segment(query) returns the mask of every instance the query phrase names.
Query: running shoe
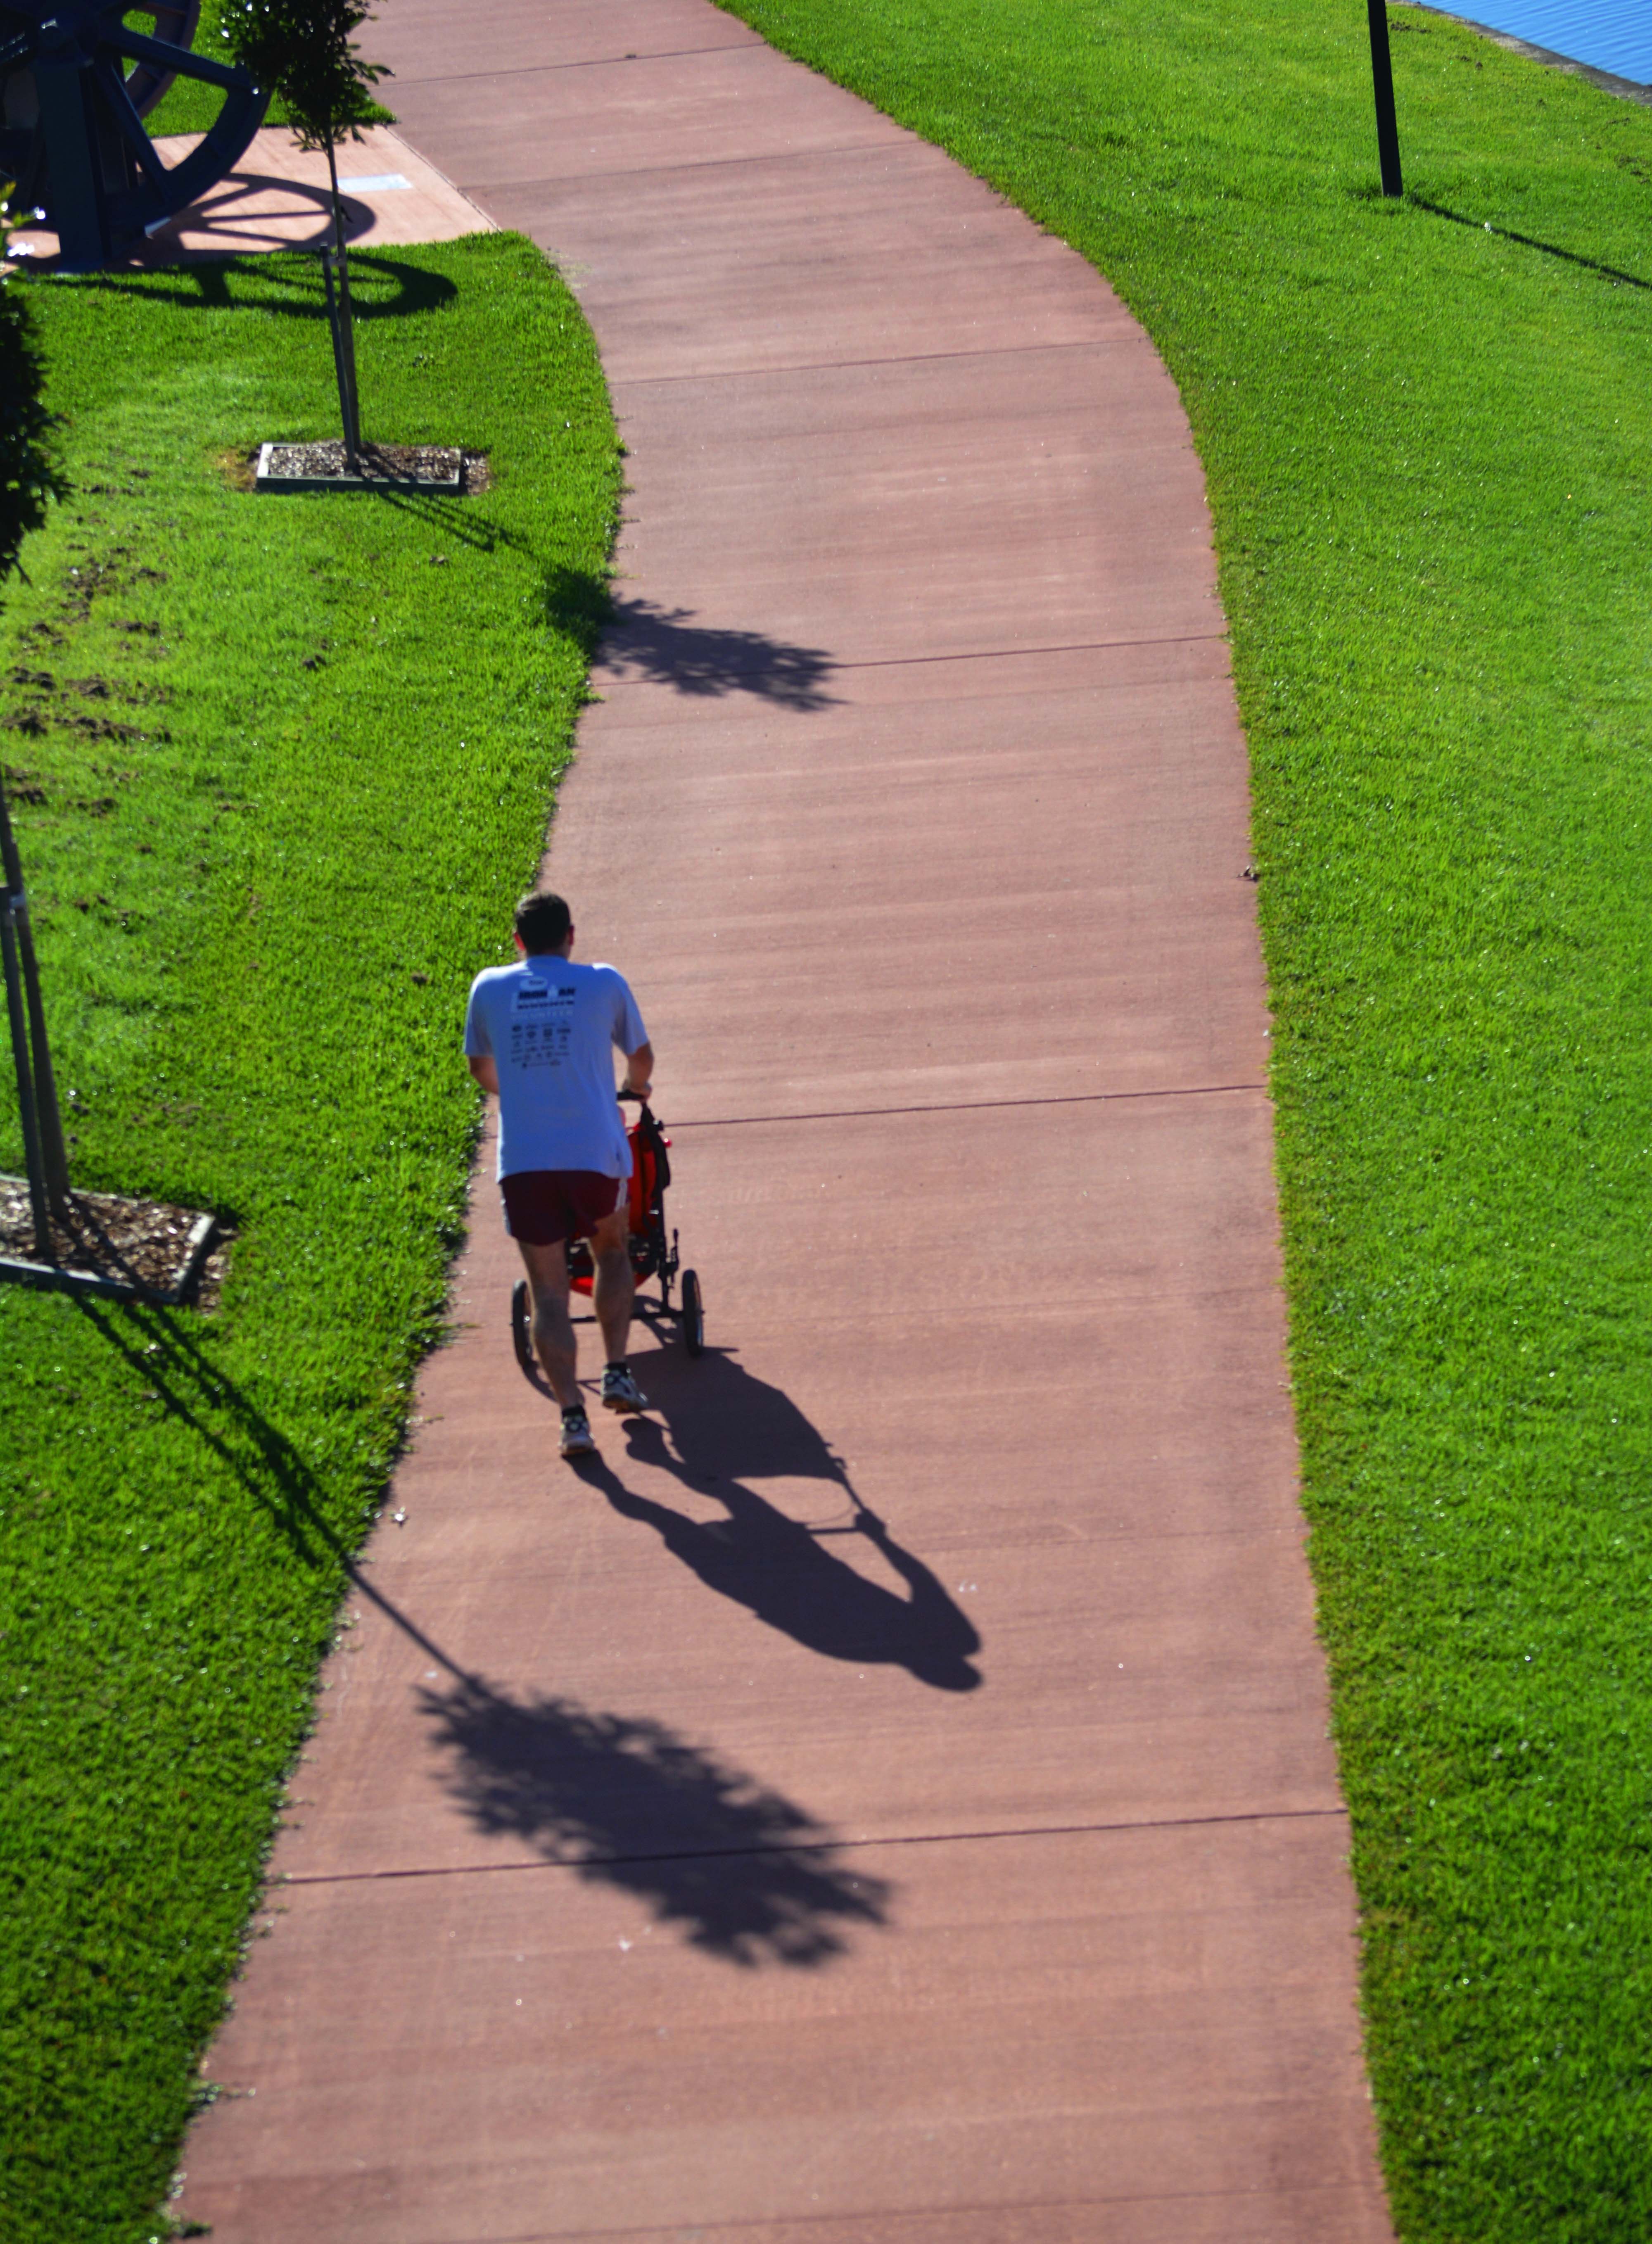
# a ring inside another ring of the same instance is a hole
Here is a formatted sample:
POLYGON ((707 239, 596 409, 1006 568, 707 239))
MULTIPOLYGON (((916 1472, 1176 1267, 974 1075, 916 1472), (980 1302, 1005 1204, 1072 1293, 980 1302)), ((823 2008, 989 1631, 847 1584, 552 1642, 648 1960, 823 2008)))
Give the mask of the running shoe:
POLYGON ((609 1365, 603 1371, 601 1385, 601 1401, 605 1408, 621 1413, 633 1413, 644 1410, 648 1407, 646 1398, 627 1365, 609 1365))
POLYGON ((564 1412, 562 1419, 560 1453, 564 1459, 576 1458, 593 1454, 597 1448, 586 1413, 583 1408, 564 1412))

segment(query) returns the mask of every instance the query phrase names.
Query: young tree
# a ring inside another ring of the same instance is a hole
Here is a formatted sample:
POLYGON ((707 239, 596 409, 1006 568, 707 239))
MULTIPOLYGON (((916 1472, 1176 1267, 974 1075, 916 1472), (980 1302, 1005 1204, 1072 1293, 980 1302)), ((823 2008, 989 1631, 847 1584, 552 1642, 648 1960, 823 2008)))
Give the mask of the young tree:
POLYGON ((300 147, 327 152, 334 215, 334 247, 321 253, 344 429, 347 465, 356 467, 361 439, 344 215, 336 163, 336 144, 345 137, 360 139, 361 125, 372 120, 376 108, 372 89, 387 70, 363 60, 352 43, 354 31, 371 17, 369 8, 353 0, 229 0, 220 28, 235 62, 283 101, 300 147))
MULTIPOLYGON (((44 1262, 53 1259, 49 1210, 64 1207, 68 1191, 66 1158, 21 869, 4 794, 3 769, 0 770, 0 943, 37 1256, 44 1262)), ((48 501, 66 489, 49 447, 52 417, 43 400, 44 370, 29 305, 15 273, 3 270, 10 236, 10 206, 0 199, 0 582, 17 568, 23 537, 44 521, 48 501)))

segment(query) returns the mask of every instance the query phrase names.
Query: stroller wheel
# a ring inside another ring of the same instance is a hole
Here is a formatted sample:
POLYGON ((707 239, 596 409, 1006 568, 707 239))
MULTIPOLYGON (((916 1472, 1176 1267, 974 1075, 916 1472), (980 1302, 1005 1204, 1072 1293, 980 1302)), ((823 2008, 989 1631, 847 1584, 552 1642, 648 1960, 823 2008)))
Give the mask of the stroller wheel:
POLYGON ((518 1280, 514 1286, 511 1300, 511 1333, 516 1356, 524 1375, 531 1378, 535 1369, 535 1355, 531 1339, 529 1288, 526 1280, 518 1280))
POLYGON ((683 1272, 681 1285, 681 1311, 683 1335, 686 1350, 691 1358, 698 1358, 702 1355, 704 1333, 702 1298, 697 1273, 691 1269, 683 1272))

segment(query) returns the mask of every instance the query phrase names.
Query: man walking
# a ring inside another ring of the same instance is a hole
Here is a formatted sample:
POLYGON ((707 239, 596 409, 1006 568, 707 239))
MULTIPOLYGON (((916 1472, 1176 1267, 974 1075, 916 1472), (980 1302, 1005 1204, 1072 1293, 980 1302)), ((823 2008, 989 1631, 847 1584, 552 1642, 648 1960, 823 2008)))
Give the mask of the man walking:
POLYGON ((519 1247, 530 1287, 534 1347, 562 1412, 561 1455, 577 1458, 596 1450, 577 1375, 577 1342, 569 1311, 568 1240, 589 1237, 594 1267, 593 1302, 606 1349, 600 1398, 608 1409, 631 1413, 648 1407, 625 1359, 635 1291, 628 1241, 626 1181, 631 1172, 630 1147, 615 1093, 612 1049, 625 1056, 625 1090, 644 1098, 651 1089, 653 1053, 630 989, 612 966, 573 963, 574 927, 568 905, 561 896, 539 891, 523 897, 514 915, 518 964, 483 970, 472 983, 463 1044, 474 1079, 500 1103, 497 1167, 507 1229, 519 1247))

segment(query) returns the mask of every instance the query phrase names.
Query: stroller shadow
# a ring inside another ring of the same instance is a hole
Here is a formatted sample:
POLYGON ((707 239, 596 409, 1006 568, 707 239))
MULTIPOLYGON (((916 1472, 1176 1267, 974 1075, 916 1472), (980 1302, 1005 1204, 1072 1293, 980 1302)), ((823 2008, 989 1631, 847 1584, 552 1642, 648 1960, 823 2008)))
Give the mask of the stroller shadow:
POLYGON ((421 1693, 436 1744, 454 1754, 447 1788, 482 1832, 516 1836, 585 1880, 616 1887, 645 1903, 653 1921, 680 1927, 690 1944, 749 1969, 770 1963, 815 1969, 846 1950, 845 1927, 885 1923, 891 1889, 880 1877, 845 1869, 831 1832, 799 1807, 651 1720, 593 1713, 568 1700, 536 1695, 519 1705, 469 1677, 450 1690, 421 1693))
POLYGON ((813 1425, 783 1391, 746 1373, 729 1351, 710 1350, 695 1364, 664 1353, 648 1367, 651 1403, 666 1423, 640 1416, 625 1422, 630 1457, 723 1506, 725 1517, 705 1523, 629 1488, 605 1462, 595 1457, 579 1469, 619 1514, 653 1527, 664 1546, 706 1585, 810 1651, 860 1666, 898 1665, 930 1688, 962 1693, 980 1687, 980 1634, 929 1569, 893 1539, 884 1524, 860 1501, 844 1466, 813 1425), (811 1525, 789 1516, 744 1484, 752 1478, 818 1479, 844 1492, 848 1508, 839 1522, 811 1525), (849 1535, 862 1536, 905 1594, 871 1578, 827 1547, 827 1538, 849 1535))

